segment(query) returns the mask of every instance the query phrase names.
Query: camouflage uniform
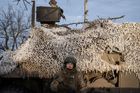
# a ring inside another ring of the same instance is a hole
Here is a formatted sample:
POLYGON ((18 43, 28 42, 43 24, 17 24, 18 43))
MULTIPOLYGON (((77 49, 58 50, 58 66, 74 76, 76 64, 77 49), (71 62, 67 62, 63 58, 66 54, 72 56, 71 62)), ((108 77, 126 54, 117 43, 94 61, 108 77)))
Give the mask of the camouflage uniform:
POLYGON ((72 58, 73 57, 70 57, 66 58, 66 59, 64 63, 64 67, 63 67, 61 72, 57 75, 51 84, 51 88, 53 92, 54 91, 58 93, 79 93, 81 88, 84 86, 84 82, 82 77, 84 76, 76 70, 76 59, 72 58), (66 69, 66 63, 71 63, 69 62, 73 63, 74 67, 72 70, 70 70, 66 69))

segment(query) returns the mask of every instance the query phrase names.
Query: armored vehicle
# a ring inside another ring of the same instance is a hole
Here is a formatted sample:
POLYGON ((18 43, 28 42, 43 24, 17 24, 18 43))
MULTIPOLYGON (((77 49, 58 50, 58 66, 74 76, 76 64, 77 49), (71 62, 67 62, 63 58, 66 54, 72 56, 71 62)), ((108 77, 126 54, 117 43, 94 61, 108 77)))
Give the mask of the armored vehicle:
MULTIPOLYGON (((50 83, 54 75, 59 72, 63 63, 65 57, 72 55, 77 59, 77 69, 83 73, 86 86, 81 90, 85 93, 92 93, 92 89, 99 88, 111 88, 116 90, 111 90, 104 92, 100 93, 118 93, 122 93, 127 90, 119 89, 117 88, 131 88, 131 90, 126 93, 138 93, 140 86, 140 65, 139 61, 140 59, 139 55, 140 45, 139 40, 140 42, 140 23, 126 23, 118 24, 114 23, 110 20, 104 19, 98 19, 85 24, 84 27, 80 29, 70 29, 66 27, 59 26, 43 27, 45 26, 37 27, 33 28, 31 32, 30 36, 26 42, 20 46, 20 48, 15 51, 7 51, 0 55, 0 93, 51 93, 50 87, 50 83)), ((59 21, 60 17, 59 12, 61 11, 57 8, 43 7, 38 7, 37 12, 37 20, 41 22, 41 24, 45 24, 49 25, 59 21)))

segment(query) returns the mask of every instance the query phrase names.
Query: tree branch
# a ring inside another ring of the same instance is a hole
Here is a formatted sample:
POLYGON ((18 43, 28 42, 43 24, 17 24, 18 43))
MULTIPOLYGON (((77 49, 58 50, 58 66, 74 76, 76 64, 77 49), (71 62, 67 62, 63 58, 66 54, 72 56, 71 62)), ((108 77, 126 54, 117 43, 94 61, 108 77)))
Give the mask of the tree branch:
MULTIPOLYGON (((84 22, 78 22, 66 24, 58 25, 61 27, 62 26, 63 27, 71 25, 76 25, 80 24, 89 23, 89 24, 93 22, 94 21, 88 21, 84 22)), ((125 17, 125 15, 121 15, 123 16, 114 17, 104 18, 100 18, 98 15, 99 20, 106 20, 104 19, 109 20, 115 20, 120 19, 125 17)))
POLYGON ((120 19, 125 17, 125 15, 120 16, 114 17, 102 18, 98 16, 99 19, 102 20, 106 19, 109 20, 115 20, 120 19))
POLYGON ((108 20, 115 20, 120 19, 125 17, 125 15, 121 15, 123 16, 114 17, 110 18, 109 16, 108 20))
POLYGON ((61 27, 62 26, 63 27, 64 26, 75 25, 87 23, 92 23, 89 21, 85 22, 77 22, 66 24, 58 25, 61 27))
POLYGON ((15 0, 17 2, 17 6, 18 5, 20 1, 22 1, 25 8, 28 9, 26 4, 32 5, 31 4, 28 0, 15 0))

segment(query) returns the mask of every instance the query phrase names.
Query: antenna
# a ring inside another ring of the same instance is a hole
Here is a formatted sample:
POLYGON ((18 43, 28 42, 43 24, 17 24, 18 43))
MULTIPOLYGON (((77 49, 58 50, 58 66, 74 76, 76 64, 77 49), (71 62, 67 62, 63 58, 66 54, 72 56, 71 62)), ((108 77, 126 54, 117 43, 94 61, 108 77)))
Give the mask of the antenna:
POLYGON ((35 0, 32 0, 32 14, 31 25, 33 29, 35 26, 35 0))
POLYGON ((87 22, 89 20, 87 19, 88 13, 88 0, 84 0, 84 22, 87 22))

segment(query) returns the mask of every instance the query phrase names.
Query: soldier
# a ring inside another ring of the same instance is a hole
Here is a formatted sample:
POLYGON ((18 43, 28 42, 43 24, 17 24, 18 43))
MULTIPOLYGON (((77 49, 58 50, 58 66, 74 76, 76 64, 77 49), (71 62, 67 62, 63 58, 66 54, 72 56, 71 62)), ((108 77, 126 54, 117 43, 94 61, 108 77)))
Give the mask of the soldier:
POLYGON ((58 7, 60 10, 60 16, 64 19, 66 20, 66 18, 63 13, 64 12, 63 9, 58 6, 56 1, 54 0, 50 0, 50 2, 49 3, 51 7, 58 7))
POLYGON ((51 7, 58 7, 57 4, 58 3, 54 0, 50 0, 49 4, 50 4, 51 7))
POLYGON ((76 64, 77 60, 73 57, 67 57, 64 61, 64 65, 61 72, 59 74, 56 78, 52 81, 51 86, 52 91, 54 91, 58 93, 80 93, 80 89, 86 85, 83 84, 85 84, 83 79, 83 75, 77 71, 76 66, 76 64))

